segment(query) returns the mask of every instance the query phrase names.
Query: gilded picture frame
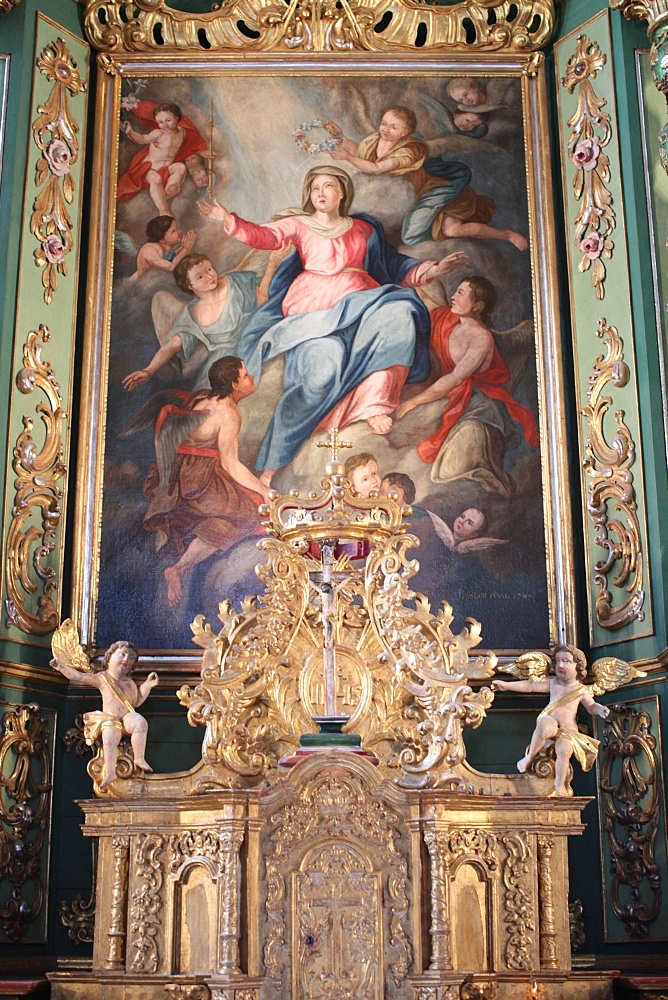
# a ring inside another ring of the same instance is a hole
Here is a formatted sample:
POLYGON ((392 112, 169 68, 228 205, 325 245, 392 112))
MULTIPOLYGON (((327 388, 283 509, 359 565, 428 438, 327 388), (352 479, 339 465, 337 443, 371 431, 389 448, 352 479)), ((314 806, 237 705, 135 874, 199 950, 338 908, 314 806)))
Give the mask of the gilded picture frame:
MULTIPOLYGON (((250 250, 197 206, 215 198, 245 219, 262 225, 301 207, 303 181, 310 167, 347 169, 356 190, 351 212, 378 220, 389 249, 413 258, 418 271, 452 253, 465 253, 466 263, 432 285, 428 310, 442 312, 465 276, 488 276, 499 298, 490 322, 510 369, 497 381, 515 404, 516 455, 507 450, 483 484, 469 469, 450 481, 434 482, 430 462, 417 458, 418 444, 439 427, 446 402, 433 401, 398 418, 395 406, 390 433, 376 433, 368 420, 341 421, 341 435, 356 451, 373 455, 382 474, 401 471, 416 485, 414 527, 423 547, 414 553, 423 563, 414 585, 436 606, 446 599, 460 624, 469 615, 482 621, 484 646, 504 652, 540 647, 576 632, 569 477, 566 458, 563 371, 557 301, 544 71, 534 54, 437 55, 404 51, 387 59, 377 52, 185 55, 172 51, 152 60, 132 53, 115 53, 98 95, 92 219, 96 219, 90 266, 78 487, 74 602, 83 640, 102 647, 122 635, 139 645, 145 657, 180 668, 191 658, 189 624, 198 612, 214 622, 219 601, 260 591, 253 566, 263 560, 255 545, 262 529, 255 514, 226 547, 210 534, 204 556, 172 587, 164 571, 180 561, 198 530, 159 516, 150 474, 156 460, 156 418, 165 427, 165 405, 182 406, 155 391, 206 389, 211 352, 204 360, 182 348, 176 359, 182 370, 164 364, 127 390, 128 376, 151 367, 159 347, 173 338, 175 319, 195 298, 176 287, 174 275, 159 265, 139 275, 135 255, 147 241, 146 223, 164 213, 165 201, 141 179, 140 153, 150 150, 151 117, 161 105, 175 105, 195 147, 185 169, 162 174, 169 209, 181 234, 195 232, 195 247, 219 273, 256 271, 256 285, 266 273, 268 250, 250 250), (388 107, 409 108, 417 114, 409 135, 445 164, 445 183, 451 183, 456 161, 476 197, 491 199, 487 216, 463 212, 435 237, 410 233, 406 221, 421 200, 410 175, 416 164, 375 176, 360 169, 357 143, 376 130, 388 107), (458 547, 454 522, 464 511, 484 509, 487 523, 473 532, 481 544, 458 547), (452 80, 476 80, 480 93, 472 119, 453 97, 452 80), (350 143, 348 161, 335 157, 342 134, 350 143), (456 229, 472 221, 482 229, 456 229)), ((287 389, 299 390, 299 363, 288 374, 289 352, 268 344, 266 329, 254 393, 240 401, 239 461, 254 476, 259 476, 258 454, 287 389)), ((264 471, 277 454, 273 489, 317 489, 325 458, 315 443, 322 438, 310 411, 292 429, 288 454, 265 449, 264 471)), ((411 360, 397 359, 409 372, 399 403, 414 397, 436 374, 433 335, 429 354, 428 331, 421 347, 430 375, 411 381, 411 360)), ((176 459, 170 455, 160 489, 174 492, 176 459)), ((225 517, 242 501, 235 497, 216 501, 225 517)), ((355 360, 357 382, 374 367, 355 360)), ((337 407, 346 393, 335 388, 328 402, 337 407)), ((269 287, 270 293, 285 262, 279 259, 269 287)), ((290 436, 281 424, 273 440, 290 436)))

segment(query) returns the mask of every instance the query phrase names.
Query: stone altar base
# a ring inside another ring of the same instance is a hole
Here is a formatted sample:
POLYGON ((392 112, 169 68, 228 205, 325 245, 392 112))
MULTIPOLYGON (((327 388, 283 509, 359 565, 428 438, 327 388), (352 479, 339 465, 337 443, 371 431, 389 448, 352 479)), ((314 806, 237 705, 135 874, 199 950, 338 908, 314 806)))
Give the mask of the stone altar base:
POLYGON ((360 1000, 529 1000, 534 979, 540 1000, 610 1000, 612 973, 570 970, 567 837, 581 833, 580 813, 589 799, 517 794, 517 779, 481 775, 463 763, 459 782, 478 794, 399 787, 388 768, 347 752, 334 751, 305 758, 269 788, 221 789, 209 764, 182 775, 147 775, 115 783, 124 796, 80 802, 86 816, 84 835, 99 837, 96 919, 92 971, 52 973, 52 1000, 164 1000, 169 996, 194 1000, 314 1000, 322 996, 360 1000))

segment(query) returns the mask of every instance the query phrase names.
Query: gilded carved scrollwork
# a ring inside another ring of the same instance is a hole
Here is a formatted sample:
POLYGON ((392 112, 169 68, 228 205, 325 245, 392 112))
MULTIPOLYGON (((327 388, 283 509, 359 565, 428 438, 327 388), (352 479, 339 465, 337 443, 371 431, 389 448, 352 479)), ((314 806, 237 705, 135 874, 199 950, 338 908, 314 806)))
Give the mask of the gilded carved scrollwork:
POLYGON ((63 457, 62 435, 67 414, 62 408, 61 392, 50 363, 42 359, 42 344, 49 342, 50 334, 47 326, 41 325, 37 331, 31 331, 23 348, 23 367, 15 378, 20 392, 27 394, 39 389, 45 394, 47 402, 39 402, 35 408, 43 423, 43 444, 38 445, 33 436, 34 422, 31 416, 23 416, 23 432, 19 435, 13 450, 13 468, 16 475, 15 492, 8 535, 5 571, 7 596, 6 603, 7 623, 28 634, 46 635, 57 626, 59 615, 53 597, 58 584, 56 570, 47 563, 54 549, 56 530, 62 514, 62 492, 59 485, 66 472, 63 457))
POLYGON ((31 923, 37 919, 44 905, 45 879, 41 857, 48 829, 51 789, 51 769, 49 747, 49 727, 37 704, 26 704, 4 714, 0 744, 0 884, 5 883, 0 910, 3 931, 9 939, 16 942, 25 936, 31 923))
POLYGON ((469 659, 470 651, 481 641, 479 624, 471 620, 458 636, 450 628, 454 616, 448 604, 434 617, 427 602, 408 587, 418 565, 405 554, 415 540, 406 534, 405 513, 392 499, 354 497, 340 465, 332 462, 321 495, 274 497, 267 508, 269 537, 261 543, 270 558, 257 571, 266 588, 263 597, 247 601, 239 614, 228 602, 220 605, 221 631, 216 635, 200 615, 192 625, 195 641, 203 648, 202 681, 196 688, 182 687, 178 695, 192 725, 206 725, 203 758, 221 767, 217 784, 234 787, 260 783, 276 770, 280 757, 295 750, 301 736, 316 731, 315 717, 334 714, 348 718, 344 729, 360 735, 363 747, 400 772, 399 783, 413 787, 452 787, 469 792, 455 768, 465 760, 463 727, 479 727, 494 697, 489 687, 474 692, 468 679, 491 677, 496 659, 492 653, 469 659), (333 583, 329 592, 323 589, 323 564, 307 552, 308 539, 320 547, 330 535, 372 540, 365 565, 356 569, 345 555, 330 567, 333 583), (331 682, 331 710, 327 710, 326 690, 331 682), (327 660, 327 650, 334 654, 335 662, 327 660))
POLYGON ((273 50, 312 52, 357 50, 378 51, 397 49, 426 51, 433 49, 496 51, 501 49, 523 55, 540 50, 549 40, 555 23, 553 0, 485 0, 481 3, 461 2, 438 8, 420 0, 412 4, 401 0, 297 0, 283 5, 272 0, 228 0, 209 13, 187 14, 170 6, 167 0, 138 4, 129 0, 88 0, 85 17, 86 31, 92 46, 105 53, 189 50, 212 52, 250 50, 261 53, 273 50))
POLYGON ((578 268, 581 272, 590 271, 591 283, 599 300, 604 299, 606 270, 604 259, 611 259, 614 245, 610 237, 616 223, 611 194, 606 185, 610 179, 609 159, 603 148, 610 140, 612 134, 610 116, 602 110, 606 103, 605 99, 597 96, 591 82, 605 65, 606 56, 595 43, 582 34, 578 38, 575 51, 568 61, 566 74, 561 83, 571 94, 577 87, 577 107, 567 124, 572 130, 568 145, 568 153, 576 169, 573 181, 574 197, 581 204, 575 216, 574 243, 581 256, 578 268))
POLYGON ((38 114, 32 125, 33 139, 41 154, 36 166, 35 186, 42 189, 35 199, 29 229, 40 245, 34 252, 35 264, 41 268, 45 303, 49 305, 57 287, 58 275, 67 275, 66 257, 73 249, 72 231, 74 226, 66 206, 73 201, 75 186, 70 167, 77 162, 79 149, 77 135, 79 127, 70 110, 68 92, 73 98, 86 89, 75 62, 63 39, 59 38, 45 47, 36 62, 39 70, 53 86, 45 102, 37 107, 38 114))
POLYGON ((20 2, 20 0, 0 0, 0 13, 9 13, 13 7, 17 6, 20 2))
POLYGON ((158 937, 162 924, 162 902, 161 891, 164 878, 163 861, 164 837, 156 834, 140 834, 137 840, 135 865, 139 880, 139 885, 133 892, 131 902, 129 931, 131 935, 130 947, 132 956, 130 966, 131 970, 136 973, 149 973, 157 971, 160 957, 158 937))
POLYGON ((503 867, 504 905, 504 919, 507 929, 507 940, 505 950, 505 961, 509 969, 531 970, 534 964, 527 943, 532 939, 535 928, 536 916, 532 902, 533 895, 530 885, 530 872, 536 861, 533 857, 527 836, 522 834, 516 834, 501 838, 506 851, 503 867))
POLYGON ((661 905, 661 870, 655 856, 655 846, 660 820, 660 769, 656 751, 656 738, 651 734, 652 720, 648 712, 630 705, 614 705, 603 729, 601 775, 600 784, 604 834, 607 839, 611 857, 612 879, 609 899, 616 918, 626 926, 629 938, 646 939, 651 935, 651 924, 658 916, 661 905))
POLYGON ((629 368, 624 360, 623 343, 616 328, 599 319, 596 333, 606 344, 607 356, 598 355, 588 383, 588 404, 581 409, 588 423, 583 467, 589 479, 585 503, 596 530, 596 544, 606 551, 606 557, 595 563, 594 583, 598 589, 595 604, 595 612, 598 625, 609 630, 620 629, 635 619, 644 620, 644 564, 640 526, 631 469, 635 461, 636 449, 631 433, 624 421, 624 410, 614 410, 616 429, 611 442, 606 439, 605 417, 613 402, 612 397, 603 394, 606 386, 624 387, 629 379, 629 368), (618 514, 613 519, 609 515, 610 508, 618 514))

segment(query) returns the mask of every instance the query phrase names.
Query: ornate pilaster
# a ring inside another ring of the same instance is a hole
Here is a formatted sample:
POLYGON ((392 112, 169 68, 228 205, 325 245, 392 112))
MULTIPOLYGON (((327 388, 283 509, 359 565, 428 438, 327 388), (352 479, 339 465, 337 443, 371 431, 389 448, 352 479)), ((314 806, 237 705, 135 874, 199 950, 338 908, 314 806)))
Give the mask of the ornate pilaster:
POLYGON ((129 838, 125 836, 114 836, 112 840, 113 853, 113 881, 111 891, 111 915, 109 929, 107 933, 108 943, 107 957, 104 964, 104 968, 109 971, 123 970, 125 961, 127 888, 129 857, 129 838))
POLYGON ((222 882, 220 898, 223 902, 220 921, 220 960, 218 971, 221 975, 232 976, 240 974, 239 961, 239 897, 241 870, 239 853, 244 837, 243 829, 224 831, 221 835, 221 852, 222 882))
POLYGON ((540 960, 541 968, 558 969, 552 871, 552 857, 554 846, 554 837, 546 835, 539 835, 537 841, 539 892, 539 920, 540 960))
POLYGON ((163 902, 161 893, 164 877, 162 856, 165 840, 163 836, 151 834, 142 835, 138 839, 136 862, 139 884, 132 896, 131 923, 133 957, 131 967, 133 972, 148 973, 158 971, 160 957, 158 937, 162 924, 161 913, 163 902))
POLYGON ((438 972, 453 969, 450 939, 450 926, 448 917, 447 888, 449 873, 449 861, 447 853, 448 834, 433 830, 425 830, 424 840, 430 855, 432 873, 431 884, 431 923, 429 932, 432 940, 430 972, 438 972))

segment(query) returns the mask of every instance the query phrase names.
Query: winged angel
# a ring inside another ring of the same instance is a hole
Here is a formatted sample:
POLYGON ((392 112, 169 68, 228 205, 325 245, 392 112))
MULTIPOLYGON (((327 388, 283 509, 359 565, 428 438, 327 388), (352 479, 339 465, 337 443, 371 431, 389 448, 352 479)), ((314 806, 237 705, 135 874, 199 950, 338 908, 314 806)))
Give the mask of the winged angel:
POLYGON ((624 661, 613 657, 600 658, 592 666, 595 682, 589 685, 583 683, 587 675, 587 662, 583 652, 571 644, 560 644, 554 648, 552 657, 540 652, 524 654, 505 669, 521 679, 513 682, 494 679, 491 686, 494 691, 510 690, 522 693, 549 693, 549 702, 539 715, 528 751, 517 763, 518 771, 525 772, 543 748, 551 745, 555 746, 555 795, 562 796, 573 794, 567 784, 570 758, 574 755, 584 770, 590 770, 596 759, 599 742, 577 730, 577 709, 581 703, 592 716, 608 717, 609 709, 595 701, 593 696, 614 690, 634 678, 646 675, 624 661))
POLYGON ((158 674, 152 671, 138 688, 129 676, 138 662, 138 649, 128 641, 120 640, 112 644, 106 652, 100 670, 96 672, 81 645, 76 627, 68 618, 55 632, 52 639, 52 650, 54 657, 50 665, 70 681, 97 688, 102 696, 102 711, 87 712, 83 715, 85 741, 91 746, 101 735, 104 759, 102 781, 99 787, 104 788, 115 780, 119 745, 124 734, 130 737, 135 766, 144 771, 152 771, 145 759, 148 723, 135 709, 144 702, 158 682, 158 674))
POLYGON ((460 119, 473 117, 457 107, 453 110, 424 93, 420 98, 439 134, 429 140, 417 135, 417 116, 411 108, 397 105, 385 108, 376 129, 357 142, 347 137, 335 122, 326 123, 337 130, 338 142, 330 153, 333 159, 345 160, 364 174, 403 176, 412 184, 416 200, 404 219, 402 237, 404 244, 413 245, 429 240, 455 238, 504 239, 522 251, 527 248, 527 239, 518 232, 489 225, 496 209, 491 197, 476 193, 471 186, 472 171, 465 163, 452 159, 450 154, 455 151, 496 153, 501 148, 481 138, 475 129, 487 131, 487 127, 479 124, 471 127, 460 119))

